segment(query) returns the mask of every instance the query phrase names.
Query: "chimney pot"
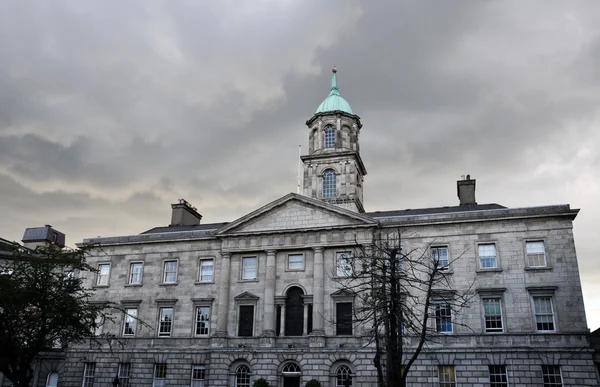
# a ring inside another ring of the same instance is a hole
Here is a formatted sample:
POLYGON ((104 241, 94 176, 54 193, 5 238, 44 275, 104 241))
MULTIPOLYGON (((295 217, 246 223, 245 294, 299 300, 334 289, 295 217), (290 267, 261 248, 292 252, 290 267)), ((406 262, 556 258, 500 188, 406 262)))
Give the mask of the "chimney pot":
POLYGON ((471 180, 470 175, 466 175, 466 180, 461 180, 457 181, 457 195, 459 199, 459 205, 473 205, 477 204, 475 197, 476 180, 474 179, 471 180))
POLYGON ((197 209, 184 199, 179 199, 177 203, 171 205, 172 209, 172 213, 171 226, 189 226, 196 225, 200 224, 202 218, 201 214, 197 212, 197 209))

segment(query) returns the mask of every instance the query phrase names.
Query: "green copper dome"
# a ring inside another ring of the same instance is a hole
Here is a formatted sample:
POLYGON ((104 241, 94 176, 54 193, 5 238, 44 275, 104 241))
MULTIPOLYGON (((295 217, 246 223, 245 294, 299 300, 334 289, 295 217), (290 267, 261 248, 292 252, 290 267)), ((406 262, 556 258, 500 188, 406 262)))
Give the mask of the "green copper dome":
POLYGON ((350 114, 354 114, 348 102, 340 95, 338 87, 337 86, 336 69, 334 66, 333 70, 332 83, 331 89, 329 94, 322 103, 321 103, 315 113, 319 113, 335 111, 342 111, 350 114))

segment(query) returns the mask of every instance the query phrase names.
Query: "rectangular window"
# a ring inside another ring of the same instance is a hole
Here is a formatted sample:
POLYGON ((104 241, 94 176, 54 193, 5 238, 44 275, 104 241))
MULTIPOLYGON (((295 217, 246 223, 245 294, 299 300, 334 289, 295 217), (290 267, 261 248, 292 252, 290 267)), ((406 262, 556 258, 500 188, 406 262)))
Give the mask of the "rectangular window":
POLYGON ((118 374, 119 379, 121 383, 121 387, 130 387, 131 364, 129 363, 119 363, 118 374))
POLYGON ((173 307, 166 307, 164 308, 160 308, 159 323, 158 336, 162 337, 166 337, 171 336, 172 331, 173 315, 173 307))
POLYGON ((455 371, 454 366, 450 365, 444 365, 438 366, 439 378, 439 387, 455 387, 456 385, 455 371))
POLYGON ((94 324, 93 332, 95 336, 99 336, 102 335, 104 322, 105 322, 105 316, 101 315, 97 315, 95 319, 94 324))
POLYGON ((242 279, 246 280, 257 279, 257 256, 252 256, 250 257, 242 257, 242 279))
POLYGON ((442 247, 431 247, 431 256, 432 260, 439 270, 446 270, 449 268, 449 264, 448 247, 442 247))
POLYGON ((132 284, 141 284, 142 282, 143 263, 139 262, 135 262, 130 264, 129 282, 127 283, 132 284))
POLYGON ((196 308, 196 319, 195 324, 196 328, 194 333, 199 336, 205 336, 209 334, 209 329, 210 323, 209 319, 210 315, 210 307, 200 306, 196 308))
POLYGON ((96 363, 92 362, 89 362, 84 364, 84 372, 83 376, 82 387, 92 387, 94 386, 94 382, 96 363))
POLYGON ((137 308, 126 308, 125 310, 124 317, 123 336, 135 336, 136 332, 137 318, 137 308))
POLYGON ((304 270, 304 255, 302 254, 289 254, 288 257, 288 270, 304 270))
POLYGON ((178 263, 175 259, 171 261, 165 261, 164 264, 163 283, 176 283, 177 279, 177 269, 178 263))
POLYGON ((206 385, 204 384, 205 378, 205 366, 201 365, 192 365, 191 383, 191 387, 203 387, 206 385))
POLYGON ((437 333, 453 333, 452 320, 452 315, 451 306, 444 303, 440 303, 435 305, 436 329, 437 333))
POLYGON ((563 384, 560 366, 552 365, 543 365, 542 367, 543 379, 544 387, 548 387, 563 386, 563 384))
POLYGON ((337 302, 336 305, 336 335, 352 335, 352 302, 337 302))
POLYGON ((527 265, 530 267, 546 267, 547 263, 546 261, 544 241, 527 241, 526 244, 527 265))
POLYGON ((200 270, 199 281, 202 282, 211 282, 213 281, 214 267, 213 259, 202 259, 204 260, 200 260, 200 270))
POLYGON ((152 387, 165 387, 166 385, 167 368, 167 364, 165 363, 154 364, 154 374, 152 387))
POLYGON ((348 251, 342 252, 336 252, 336 277, 351 277, 354 273, 354 265, 352 253, 348 251))
POLYGON ((536 330, 540 332, 550 332, 555 331, 555 327, 552 301, 552 297, 546 296, 541 297, 533 297, 534 311, 535 312, 536 330))
POLYGON ((490 387, 508 387, 508 380, 507 373, 505 365, 489 365, 489 377, 490 387))
POLYGON ((478 250, 480 265, 481 269, 497 268, 497 263, 496 244, 478 244, 478 250))
POLYGON ((97 285, 100 286, 107 286, 109 283, 110 268, 110 264, 108 263, 104 263, 106 264, 99 264, 98 266, 97 281, 97 285))
POLYGON ((484 298, 483 301, 484 310, 485 326, 485 332, 502 332, 503 330, 502 320, 501 299, 499 298, 484 298))
POLYGON ((238 336, 242 336, 249 337, 253 336, 254 305, 241 305, 239 308, 238 336))

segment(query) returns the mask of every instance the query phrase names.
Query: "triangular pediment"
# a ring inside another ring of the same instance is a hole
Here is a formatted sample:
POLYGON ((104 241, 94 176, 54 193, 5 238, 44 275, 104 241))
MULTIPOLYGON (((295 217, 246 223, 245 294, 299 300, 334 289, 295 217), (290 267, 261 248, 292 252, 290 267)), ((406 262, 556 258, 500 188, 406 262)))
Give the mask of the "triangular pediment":
POLYGON ((324 228, 367 225, 377 225, 376 221, 366 216, 322 201, 291 193, 235 221, 228 224, 219 230, 217 234, 273 232, 313 228, 324 228))
POLYGON ((349 290, 345 289, 341 289, 331 294, 331 297, 334 298, 340 298, 355 297, 356 294, 353 292, 349 290))
POLYGON ((234 300, 239 301, 256 301, 260 298, 259 297, 251 293, 246 291, 234 297, 234 300))

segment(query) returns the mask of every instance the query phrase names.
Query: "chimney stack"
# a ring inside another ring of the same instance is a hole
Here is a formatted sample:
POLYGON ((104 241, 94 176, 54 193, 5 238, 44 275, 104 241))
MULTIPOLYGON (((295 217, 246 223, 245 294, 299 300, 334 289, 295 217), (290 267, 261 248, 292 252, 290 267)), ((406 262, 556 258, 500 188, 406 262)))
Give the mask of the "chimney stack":
POLYGON ((22 241, 25 247, 29 248, 34 249, 39 246, 47 246, 53 244, 61 248, 65 247, 65 234, 53 229, 51 225, 45 225, 44 227, 26 228, 22 241))
POLYGON ((457 181, 457 194, 461 205, 476 205, 477 203, 475 199, 476 180, 474 179, 471 180, 470 175, 465 176, 467 177, 461 180, 457 181))
POLYGON ((189 226, 201 224, 200 223, 202 215, 197 212, 197 209, 184 199, 179 199, 177 203, 171 205, 172 209, 172 213, 171 226, 189 226))

